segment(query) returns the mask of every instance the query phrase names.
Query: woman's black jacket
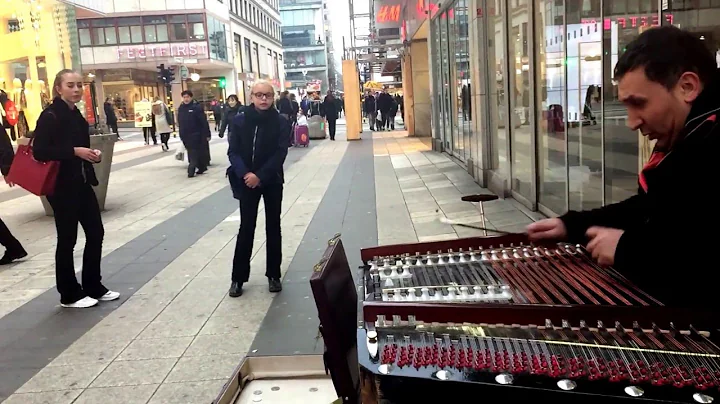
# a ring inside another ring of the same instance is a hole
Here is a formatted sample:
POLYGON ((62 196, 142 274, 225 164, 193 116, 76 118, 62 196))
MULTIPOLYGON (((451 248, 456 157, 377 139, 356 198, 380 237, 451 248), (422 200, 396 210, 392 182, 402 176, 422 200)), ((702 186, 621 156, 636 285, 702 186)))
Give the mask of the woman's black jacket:
POLYGON ((99 184, 92 164, 75 156, 74 147, 90 147, 89 125, 77 108, 72 108, 64 101, 57 96, 51 104, 43 111, 38 119, 34 133, 33 152, 35 159, 39 161, 58 161, 60 165, 55 189, 85 183, 95 186, 99 184))

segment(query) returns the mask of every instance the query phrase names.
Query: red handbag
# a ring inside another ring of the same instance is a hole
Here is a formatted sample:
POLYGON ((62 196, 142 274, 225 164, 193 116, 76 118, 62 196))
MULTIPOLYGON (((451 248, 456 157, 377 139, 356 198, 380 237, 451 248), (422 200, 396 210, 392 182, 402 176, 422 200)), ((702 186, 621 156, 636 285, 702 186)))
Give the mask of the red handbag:
POLYGON ((59 162, 55 161, 43 162, 38 161, 33 157, 32 143, 32 139, 29 145, 19 145, 9 172, 7 177, 8 181, 17 185, 38 196, 46 196, 54 193, 59 167, 59 162))

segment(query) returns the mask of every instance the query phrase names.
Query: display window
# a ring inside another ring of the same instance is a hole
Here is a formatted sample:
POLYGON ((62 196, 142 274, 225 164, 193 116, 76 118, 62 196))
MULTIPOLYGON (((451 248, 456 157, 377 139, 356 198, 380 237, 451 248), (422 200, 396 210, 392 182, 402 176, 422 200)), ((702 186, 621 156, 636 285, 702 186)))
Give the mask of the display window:
POLYGON ((145 99, 152 101, 161 96, 156 84, 137 84, 133 82, 119 82, 117 83, 103 83, 103 88, 106 99, 109 98, 119 122, 133 121, 134 113, 134 103, 145 99))
POLYGON ((647 140, 627 127, 627 114, 619 100, 612 72, 626 45, 645 30, 665 24, 673 24, 696 33, 720 58, 720 3, 702 2, 693 5, 677 1, 661 2, 654 0, 561 0, 543 1, 517 0, 502 2, 491 0, 456 0, 441 6, 431 17, 429 37, 433 107, 433 131, 444 151, 475 167, 470 172, 484 174, 477 180, 497 193, 514 197, 529 207, 550 215, 561 214, 568 210, 591 209, 626 199, 637 192, 637 176, 652 147, 647 140))
POLYGON ((56 73, 65 68, 79 68, 77 61, 78 50, 71 40, 69 29, 74 23, 75 16, 73 7, 50 0, 32 2, 18 1, 0 2, 0 21, 3 25, 0 31, 0 112, 1 126, 14 141, 32 131, 41 112, 51 101, 52 82, 56 73))

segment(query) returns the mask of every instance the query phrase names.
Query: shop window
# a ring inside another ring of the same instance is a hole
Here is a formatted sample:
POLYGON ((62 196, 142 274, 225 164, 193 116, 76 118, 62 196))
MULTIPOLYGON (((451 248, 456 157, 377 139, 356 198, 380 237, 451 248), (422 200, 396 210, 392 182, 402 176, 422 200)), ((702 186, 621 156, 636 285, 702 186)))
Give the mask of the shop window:
POLYGON ((535 37, 537 42, 546 45, 536 48, 535 84, 537 132, 537 159, 538 201, 545 208, 553 212, 561 214, 567 210, 567 181, 566 150, 566 115, 567 109, 566 98, 565 53, 566 45, 565 21, 565 0, 559 0, 552 2, 536 3, 535 14, 535 37))
POLYGON ((251 41, 248 38, 244 38, 243 57, 243 72, 253 72, 252 61, 251 41))
POLYGON ((118 41, 120 44, 143 43, 142 24, 140 17, 134 17, 130 18, 117 18, 118 30, 118 41))
POLYGON ((185 16, 170 16, 170 34, 169 36, 171 41, 184 41, 188 40, 188 31, 185 16))
POLYGON ((508 45, 506 40, 507 28, 504 22, 506 15, 506 3, 500 2, 492 15, 488 15, 488 32, 490 45, 487 52, 489 74, 488 95, 490 143, 491 160, 490 164, 495 176, 495 183, 503 182, 509 179, 509 132, 520 124, 517 114, 508 108, 508 101, 516 94, 507 94, 506 86, 509 80, 507 53, 504 51, 508 45))
POLYGON ((532 72, 530 61, 530 49, 529 43, 530 33, 530 6, 533 0, 520 0, 515 2, 515 5, 509 14, 514 16, 509 27, 510 34, 508 47, 510 90, 510 111, 515 122, 510 132, 511 152, 511 187, 513 191, 530 201, 535 199, 532 188, 534 166, 532 166, 533 158, 531 116, 533 112, 531 108, 531 101, 533 90, 530 86, 530 76, 532 72))
POLYGON ((214 18, 212 17, 208 17, 208 27, 210 43, 210 54, 211 58, 224 61, 228 61, 228 54, 226 42, 225 24, 223 24, 214 18))
POLYGON ((87 47, 92 46, 92 41, 91 37, 90 30, 89 28, 82 28, 78 30, 79 42, 81 47, 87 47))
MULTIPOLYGON (((573 32, 573 38, 568 41, 566 51, 567 135, 569 210, 586 210, 603 206, 602 191, 602 114, 602 30, 591 29, 587 35, 575 35, 587 30, 591 24, 596 28, 602 28, 603 20, 599 1, 585 2, 578 0, 568 0, 568 6, 566 14, 568 32, 573 32)), ((632 2, 637 12, 637 2, 632 2)))
POLYGON ((169 38, 168 39, 167 16, 149 16, 147 17, 143 17, 143 24, 145 37, 145 41, 149 43, 160 42, 167 42, 169 38))
MULTIPOLYGON (((626 11, 615 6, 615 2, 604 1, 604 18, 608 25, 604 29, 602 40, 603 58, 602 98, 603 108, 602 123, 604 134, 605 188, 604 203, 609 204, 624 200, 637 193, 637 180, 639 171, 649 154, 644 155, 650 148, 647 139, 627 127, 627 113, 618 98, 617 87, 612 76, 617 61, 627 44, 651 26, 624 24, 622 19, 627 17, 626 11)), ((633 0, 651 21, 658 16, 658 0, 633 0)), ((696 21, 687 21, 682 23, 683 27, 696 27, 696 21)))

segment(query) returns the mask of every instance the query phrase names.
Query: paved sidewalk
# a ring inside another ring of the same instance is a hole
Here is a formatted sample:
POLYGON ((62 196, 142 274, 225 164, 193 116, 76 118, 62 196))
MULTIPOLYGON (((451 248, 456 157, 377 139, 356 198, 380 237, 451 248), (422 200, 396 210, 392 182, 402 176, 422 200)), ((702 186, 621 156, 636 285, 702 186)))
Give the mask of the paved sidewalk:
MULTIPOLYGON (((218 139, 212 146, 213 166, 207 175, 187 179, 184 164, 156 148, 136 144, 138 139, 118 143, 119 169, 114 166, 109 189, 107 209, 103 214, 106 233, 103 254, 103 274, 106 285, 123 293, 122 300, 83 311, 60 309, 54 279, 55 229, 51 218, 45 217, 38 198, 28 194, 0 200, 3 219, 31 253, 26 261, 0 269, 0 401, 8 404, 139 403, 206 404, 214 398, 244 356, 323 352, 316 339, 318 321, 308 282, 313 263, 318 261, 327 240, 341 231, 351 265, 359 264, 359 248, 380 244, 471 236, 473 232, 438 223, 438 215, 475 222, 479 214, 472 205, 459 201, 460 195, 484 192, 463 169, 446 156, 431 151, 427 139, 407 138, 402 131, 366 133, 359 142, 345 142, 342 124, 338 127, 338 141, 313 141, 310 148, 289 149, 283 205, 283 292, 275 296, 268 293, 263 269, 265 262, 264 214, 259 214, 252 262, 253 271, 244 295, 236 300, 227 297, 231 264, 239 221, 238 203, 233 199, 224 174, 227 166, 226 143, 218 139)), ((486 203, 488 226, 510 230, 523 228, 531 220, 509 201, 486 203)), ((79 237, 75 257, 81 257, 84 241, 79 237)))
POLYGON ((483 224, 477 205, 461 201, 461 196, 481 193, 492 194, 489 190, 480 187, 463 167, 446 155, 431 151, 431 138, 407 137, 407 131, 374 132, 375 182, 377 193, 379 244, 389 244, 482 236, 482 231, 441 223, 439 218, 443 217, 486 228, 514 232, 523 232, 526 226, 539 216, 523 209, 513 200, 498 200, 484 203, 485 219, 483 224))

